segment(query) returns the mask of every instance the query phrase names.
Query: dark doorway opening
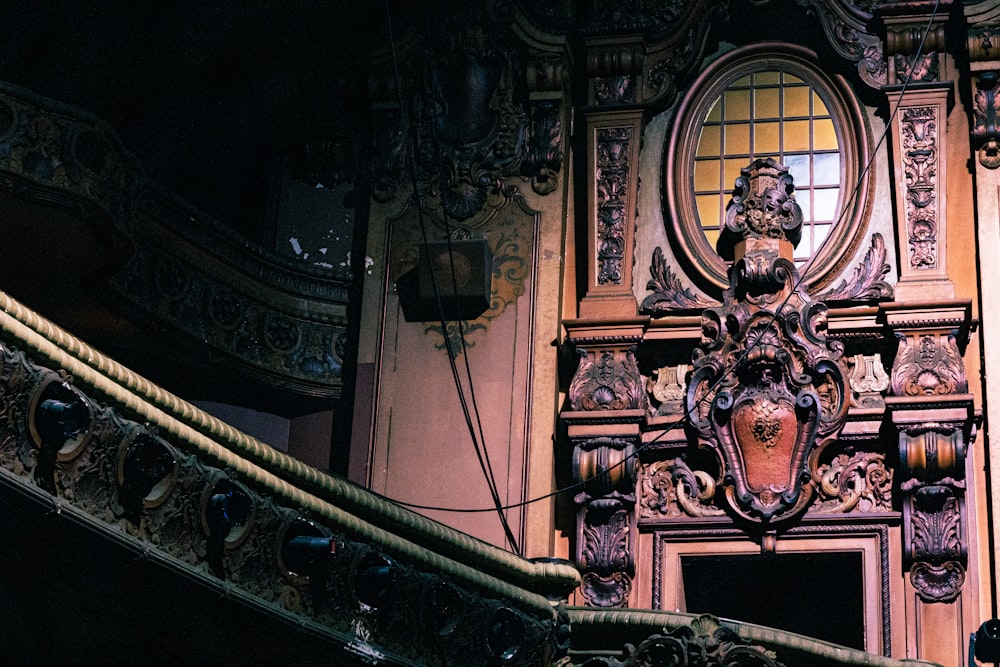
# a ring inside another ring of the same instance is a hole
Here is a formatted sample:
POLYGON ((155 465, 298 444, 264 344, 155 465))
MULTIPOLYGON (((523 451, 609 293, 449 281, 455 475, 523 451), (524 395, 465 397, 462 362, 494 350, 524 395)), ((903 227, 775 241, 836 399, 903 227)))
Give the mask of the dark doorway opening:
POLYGON ((864 651, 864 597, 861 552, 824 553, 682 556, 681 562, 686 608, 689 613, 709 613, 719 617, 772 627, 864 651))

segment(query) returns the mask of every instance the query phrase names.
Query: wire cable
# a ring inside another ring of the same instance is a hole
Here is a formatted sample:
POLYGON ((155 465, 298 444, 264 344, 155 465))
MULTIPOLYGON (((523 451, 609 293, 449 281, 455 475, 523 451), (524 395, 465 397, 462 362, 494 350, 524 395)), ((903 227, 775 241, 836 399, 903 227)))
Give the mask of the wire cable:
MULTIPOLYGON (((448 332, 447 322, 437 280, 433 278, 432 286, 439 313, 441 327, 453 380, 457 391, 462 410, 480 468, 483 474, 494 505, 493 511, 497 512, 506 538, 514 552, 520 554, 520 549, 504 512, 492 471, 484 452, 485 446, 481 447, 475 431, 468 404, 455 361, 455 353, 448 332)), ((417 216, 424 248, 428 248, 428 236, 420 202, 415 163, 415 146, 407 154, 409 172, 417 216)), ((389 0, 385 1, 386 20, 393 65, 398 103, 405 127, 406 117, 394 38, 389 0)), ((426 262, 431 263, 430 252, 424 252, 426 262)), ((464 338, 461 321, 459 327, 464 350, 464 338)), ((480 423, 480 433, 482 433, 481 421, 476 410, 477 419, 480 423)), ((434 276, 433 266, 429 266, 430 274, 434 276)), ((452 275, 454 281, 454 266, 452 262, 452 275)), ((471 386, 471 373, 468 379, 471 386)), ((449 261, 451 256, 449 243, 449 261)))
MULTIPOLYGON (((675 421, 671 422, 653 439, 636 447, 633 452, 614 464, 600 471, 592 478, 564 486, 547 493, 519 502, 491 508, 449 508, 411 503, 385 496, 379 496, 386 500, 410 509, 439 511, 453 513, 481 513, 517 509, 567 493, 581 490, 602 476, 608 475, 619 467, 624 465, 654 444, 672 430, 683 427, 694 410, 700 403, 687 408, 675 421)), ((904 95, 910 83, 913 72, 912 66, 901 86, 895 103, 883 129, 859 178, 842 208, 836 224, 840 224, 850 209, 848 205, 857 195, 874 162, 879 150, 886 139, 903 100, 904 95)), ((749 354, 760 342, 759 336, 757 341, 743 352, 733 365, 712 384, 706 396, 711 395, 745 360, 749 354)), ((809 267, 806 266, 790 292, 772 314, 768 327, 773 326, 778 314, 805 280, 809 267)), ((936 19, 940 6, 940 0, 936 0, 932 13, 913 58, 915 63, 922 54, 927 35, 936 19)))

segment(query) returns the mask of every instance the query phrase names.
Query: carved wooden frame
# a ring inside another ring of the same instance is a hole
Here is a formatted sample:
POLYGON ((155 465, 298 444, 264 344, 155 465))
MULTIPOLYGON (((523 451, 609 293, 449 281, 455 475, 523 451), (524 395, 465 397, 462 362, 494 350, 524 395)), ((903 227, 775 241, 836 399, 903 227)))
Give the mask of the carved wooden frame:
MULTIPOLYGON (((836 523, 838 524, 800 525, 787 530, 775 544, 776 553, 811 553, 837 551, 862 551, 862 576, 879 581, 876 587, 864 581, 864 630, 866 651, 891 655, 891 571, 889 525, 881 523, 861 526, 836 523)), ((666 583, 667 577, 680 577, 679 559, 683 555, 751 555, 760 553, 760 546, 749 539, 744 531, 733 527, 708 527, 700 529, 656 530, 653 536, 652 581, 652 608, 682 612, 676 600, 669 598, 666 583)))
POLYGON ((666 198, 665 218, 674 251, 687 268, 686 273, 713 297, 718 298, 728 283, 727 265, 710 245, 699 225, 691 187, 693 154, 707 107, 728 83, 740 77, 774 64, 786 66, 808 82, 826 93, 826 103, 838 129, 844 173, 841 200, 857 183, 858 193, 849 204, 849 211, 841 213, 821 251, 803 270, 809 292, 827 288, 854 256, 863 236, 865 225, 861 224, 869 212, 874 191, 871 185, 873 174, 862 175, 862 168, 870 159, 868 122, 849 86, 841 77, 827 75, 818 66, 816 53, 801 47, 777 42, 761 42, 725 54, 709 65, 689 88, 676 113, 664 155, 664 190, 666 198))

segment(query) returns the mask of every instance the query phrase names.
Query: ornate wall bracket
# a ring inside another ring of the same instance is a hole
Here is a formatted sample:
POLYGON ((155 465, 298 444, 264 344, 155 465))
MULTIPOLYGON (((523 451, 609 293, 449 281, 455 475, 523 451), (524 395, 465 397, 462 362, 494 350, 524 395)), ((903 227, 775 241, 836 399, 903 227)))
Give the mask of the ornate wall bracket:
POLYGON ((580 359, 568 392, 569 410, 560 413, 572 450, 573 480, 582 487, 574 499, 577 507, 575 559, 582 573, 581 593, 587 605, 605 607, 626 607, 635 571, 636 518, 636 448, 641 441, 640 427, 647 414, 647 400, 644 383, 635 360, 635 345, 640 340, 644 320, 601 326, 578 320, 566 322, 570 344, 576 347, 580 359))
POLYGON ((923 2, 908 2, 904 3, 882 3, 877 11, 886 28, 886 54, 888 58, 888 84, 924 83, 942 80, 942 60, 940 55, 946 48, 945 27, 949 12, 940 10, 943 3, 923 2))
MULTIPOLYGON (((635 449, 640 415, 632 415, 632 424, 626 420, 611 430, 621 435, 594 437, 585 437, 580 434, 592 430, 570 416, 569 420, 573 449, 573 467, 574 481, 583 485, 583 490, 575 496, 577 520, 575 559, 582 573, 581 592, 586 605, 602 607, 627 607, 635 570, 635 551, 637 539, 635 449)), ((605 431, 609 424, 602 424, 605 431)))
POLYGON ((972 328, 971 305, 968 301, 936 304, 934 316, 920 313, 918 308, 899 306, 886 310, 887 321, 900 342, 890 376, 890 395, 884 400, 899 438, 899 488, 902 493, 904 566, 909 570, 911 583, 921 599, 927 602, 947 602, 955 599, 962 591, 968 552, 965 498, 965 478, 966 458, 979 422, 968 387, 962 353, 972 328))
POLYGON ((980 164, 989 169, 995 169, 1000 166, 1000 125, 998 121, 997 105, 998 81, 1000 74, 996 71, 984 71, 978 73, 973 104, 972 142, 980 164))
POLYGON ((909 572, 911 585, 925 602, 947 602, 955 599, 961 592, 968 562, 967 519, 965 504, 965 457, 975 429, 971 396, 956 395, 946 403, 933 406, 922 406, 890 399, 893 422, 899 432, 899 452, 903 514, 904 566, 909 572))
POLYGON ((812 300, 799 285, 798 272, 791 260, 792 248, 800 233, 802 218, 788 169, 769 159, 755 161, 741 172, 726 217, 726 224, 719 241, 719 253, 734 260, 730 270, 730 287, 723 293, 723 305, 705 310, 702 316, 702 341, 695 353, 686 402, 691 434, 701 446, 717 453, 722 466, 721 491, 729 511, 755 524, 773 524, 803 511, 814 494, 809 464, 836 435, 845 421, 848 406, 846 366, 842 358, 843 345, 826 339, 827 306, 812 300))

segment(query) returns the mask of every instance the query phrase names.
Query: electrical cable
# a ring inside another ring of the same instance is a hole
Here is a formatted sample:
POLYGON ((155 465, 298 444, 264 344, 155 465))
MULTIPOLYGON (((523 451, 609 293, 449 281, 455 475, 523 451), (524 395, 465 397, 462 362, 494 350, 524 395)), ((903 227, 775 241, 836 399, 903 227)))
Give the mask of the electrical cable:
MULTIPOLYGON (((424 505, 407 502, 379 494, 375 494, 383 499, 407 508, 418 510, 429 510, 453 513, 481 513, 522 508, 534 503, 541 502, 572 491, 581 490, 598 478, 609 474, 614 470, 624 465, 657 442, 668 433, 676 428, 684 426, 692 412, 700 404, 695 404, 683 412, 675 421, 671 422, 653 439, 636 447, 633 452, 614 464, 602 470, 593 478, 564 486, 547 493, 516 503, 490 508, 452 508, 424 505)), ((848 205, 857 196, 878 152, 892 127, 892 123, 901 105, 913 73, 912 66, 901 86, 895 103, 888 118, 884 129, 874 147, 868 160, 838 217, 836 225, 840 223, 850 209, 848 205)), ((706 396, 711 395, 746 359, 749 354, 760 343, 759 339, 745 350, 731 367, 712 384, 706 396)), ((938 13, 941 0, 936 0, 932 13, 913 58, 914 63, 921 57, 926 38, 938 13)), ((789 294, 773 312, 768 327, 773 326, 779 312, 804 281, 807 273, 808 265, 794 284, 789 294)))
MULTIPOLYGON (((442 301, 436 279, 433 279, 432 286, 439 312, 442 331, 453 379, 478 462, 487 484, 494 506, 493 511, 497 512, 507 540, 515 553, 520 553, 520 549, 506 518, 492 472, 492 468, 484 457, 485 446, 481 447, 475 431, 468 405, 455 362, 455 353, 449 335, 442 301)), ((427 232, 419 199, 419 190, 416 177, 415 148, 408 153, 409 172, 417 216, 424 247, 428 246, 427 232)), ((398 104, 405 124, 406 118, 394 39, 389 0, 385 4, 387 27, 393 63, 398 104)), ((426 261, 431 262, 429 253, 424 253, 426 261)), ((434 276, 433 265, 429 273, 434 276)), ((452 262, 452 273, 454 281, 454 267, 452 262)), ((458 326, 461 334, 461 322, 458 326)), ((464 351, 464 335, 462 337, 464 351)), ((449 245, 449 259, 451 258, 449 245)), ((480 420, 480 433, 482 429, 480 420)), ((471 386, 471 374, 469 380, 471 386)))

